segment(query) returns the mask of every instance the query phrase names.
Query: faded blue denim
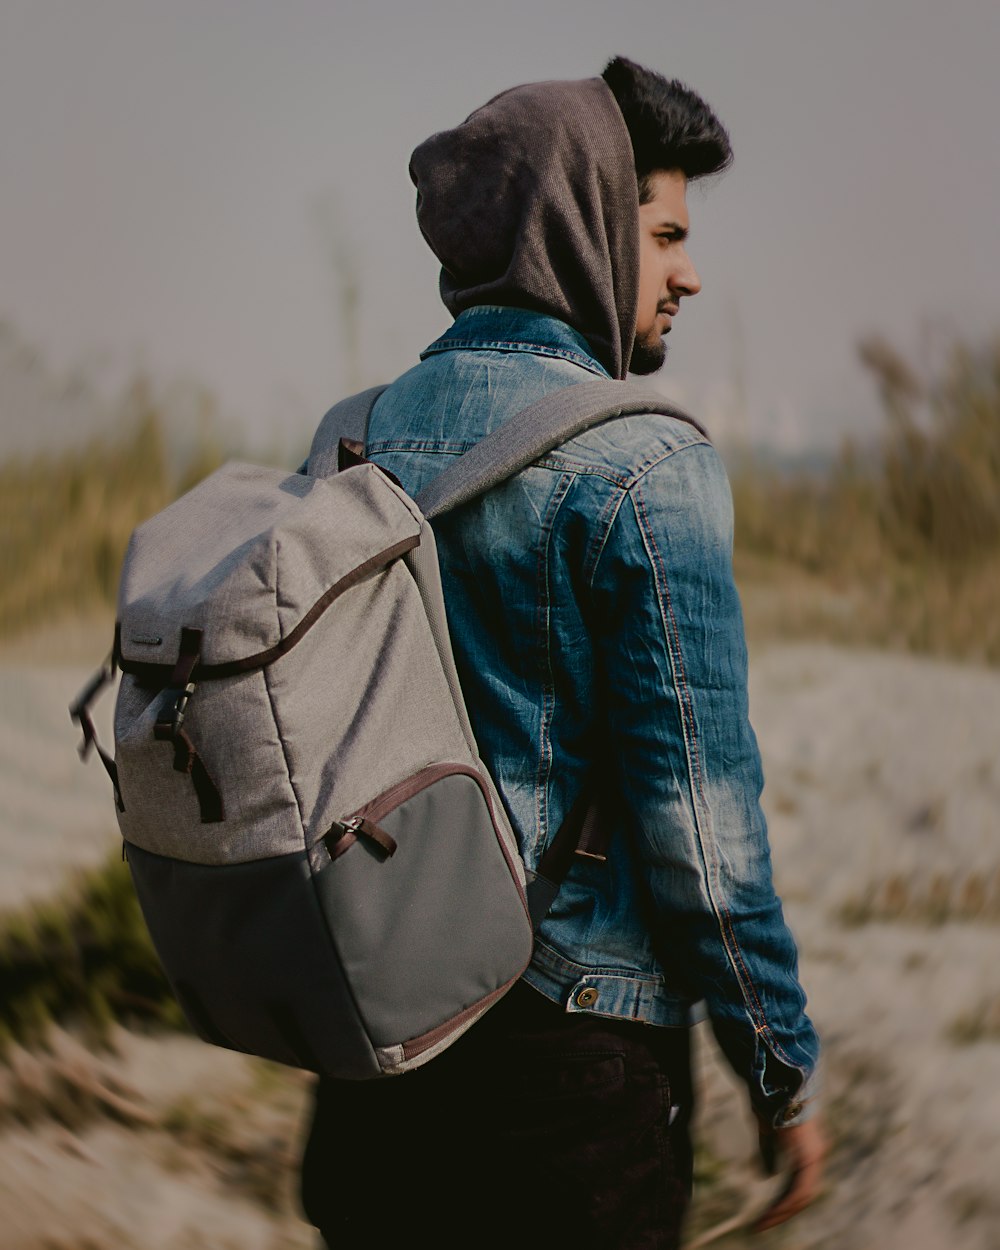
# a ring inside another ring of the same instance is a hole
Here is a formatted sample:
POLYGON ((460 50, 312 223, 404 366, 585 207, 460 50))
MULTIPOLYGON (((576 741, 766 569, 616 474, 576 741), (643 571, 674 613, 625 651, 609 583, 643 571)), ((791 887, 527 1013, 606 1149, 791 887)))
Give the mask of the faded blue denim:
MULTIPOLYGON (((755 1108, 771 1122, 790 1123, 806 1114, 819 1047, 797 976, 797 951, 773 888, 766 826, 759 802, 763 782, 759 752, 748 718, 745 632, 731 568, 732 506, 727 477, 716 451, 693 427, 666 416, 644 415, 610 421, 570 440, 500 487, 435 522, 446 604, 458 668, 480 750, 498 785, 531 869, 594 766, 619 795, 609 861, 576 862, 540 932, 526 981, 569 1011, 587 1011, 668 1026, 690 1024, 693 1004, 703 999, 717 1037, 734 1067, 746 1079, 755 1108)), ((559 320, 517 308, 477 307, 466 311, 379 400, 369 426, 368 453, 415 493, 467 447, 545 393, 605 372, 580 335, 559 320)))

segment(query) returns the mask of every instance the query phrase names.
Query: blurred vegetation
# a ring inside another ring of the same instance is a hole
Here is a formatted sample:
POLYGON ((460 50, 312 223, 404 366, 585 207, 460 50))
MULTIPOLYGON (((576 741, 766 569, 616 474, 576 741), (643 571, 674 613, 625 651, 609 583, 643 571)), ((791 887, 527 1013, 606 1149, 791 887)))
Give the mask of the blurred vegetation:
POLYGON ((781 474, 744 456, 733 472, 736 525, 737 574, 743 588, 751 633, 831 637, 838 641, 874 643, 1000 663, 1000 339, 980 349, 956 344, 940 376, 926 378, 885 340, 873 337, 860 346, 860 356, 877 384, 886 422, 877 445, 863 453, 849 441, 826 473, 781 474))
POLYGON ((187 1028, 148 935, 126 864, 117 852, 101 867, 80 875, 64 895, 22 911, 0 916, 0 1048, 15 1042, 28 1047, 43 1043, 52 1025, 71 1026, 101 1040, 113 1022, 140 1023, 169 1028, 187 1028))
POLYGON ((893 874, 881 880, 870 882, 862 892, 848 899, 837 908, 835 918, 846 927, 858 927, 872 923, 903 923, 936 926, 952 923, 1000 923, 1000 871, 968 870, 958 868, 950 872, 893 874))
POLYGON ((949 1025, 946 1031, 946 1035, 952 1043, 958 1046, 973 1045, 980 1042, 1000 1042, 1000 996, 994 995, 983 1000, 973 1009, 956 1017, 949 1025))
MULTIPOLYGON (((779 471, 746 452, 731 464, 736 514, 736 563, 751 639, 785 636, 873 644, 1000 663, 1000 340, 977 349, 958 343, 937 375, 928 377, 881 338, 870 338, 859 351, 878 388, 885 417, 882 432, 869 448, 845 442, 838 457, 823 471, 779 471)), ((180 464, 166 451, 167 407, 142 376, 129 387, 115 437, 96 438, 84 448, 0 464, 0 518, 6 538, 0 592, 0 638, 13 636, 53 617, 113 605, 121 560, 132 528, 218 466, 226 457, 207 420, 201 440, 180 464)))
POLYGON ((0 638, 9 637, 66 614, 115 604, 120 565, 133 528, 219 466, 226 457, 207 420, 199 440, 179 466, 168 452, 166 441, 167 413, 148 380, 140 376, 131 383, 124 398, 117 436, 96 437, 84 446, 0 463, 0 526, 4 534, 3 576, 0 580, 0 638))

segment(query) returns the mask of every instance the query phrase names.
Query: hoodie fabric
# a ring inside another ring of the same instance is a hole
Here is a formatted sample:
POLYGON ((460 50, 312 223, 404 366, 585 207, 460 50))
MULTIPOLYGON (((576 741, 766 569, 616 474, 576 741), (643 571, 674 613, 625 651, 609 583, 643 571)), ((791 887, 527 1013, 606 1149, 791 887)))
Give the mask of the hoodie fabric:
POLYGON ((639 264, 638 191, 630 139, 618 103, 602 78, 536 83, 509 89, 476 111, 461 126, 433 135, 413 152, 409 171, 418 191, 417 218, 424 237, 441 263, 440 292, 445 305, 454 316, 475 305, 520 307, 552 315, 580 332, 611 376, 622 380, 627 374, 636 324, 639 264))

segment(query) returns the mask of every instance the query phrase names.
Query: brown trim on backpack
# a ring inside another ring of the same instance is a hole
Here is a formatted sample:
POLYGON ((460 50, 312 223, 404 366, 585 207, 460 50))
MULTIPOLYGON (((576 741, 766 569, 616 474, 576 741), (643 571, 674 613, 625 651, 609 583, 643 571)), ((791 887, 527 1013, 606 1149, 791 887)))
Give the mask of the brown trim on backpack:
MULTIPOLYGON (((265 667, 283 656, 297 644, 324 612, 339 596, 374 572, 394 561, 419 545, 421 537, 417 534, 400 541, 379 552, 351 570, 330 587, 312 606, 290 633, 271 648, 241 659, 214 664, 197 664, 193 672, 199 682, 222 679, 265 667)), ((161 684, 167 684, 174 669, 172 665, 130 660, 120 656, 119 667, 128 674, 149 679, 159 679, 161 684)), ((116 636, 120 637, 120 624, 116 628, 116 636)))
POLYGON ((363 444, 356 440, 343 437, 338 442, 338 472, 342 472, 350 468, 366 465, 370 465, 375 468, 405 493, 405 489, 397 476, 391 472, 365 456, 363 444))
POLYGON ((79 724, 83 735, 83 740, 78 749, 81 760, 86 760, 91 748, 95 749, 113 785, 116 805, 119 812, 124 812, 125 808, 120 787, 118 770, 114 759, 100 744, 90 712, 90 705, 104 686, 113 679, 117 663, 117 643, 107 660, 87 684, 70 707, 69 712, 72 720, 79 724))
POLYGON ((326 848, 331 861, 336 860, 358 841, 357 832, 347 827, 345 822, 338 821, 320 840, 326 848))
MULTIPOLYGON (((599 787, 591 779, 579 794, 540 860, 536 872, 558 890, 577 856, 601 862, 606 861, 611 827, 602 817, 602 805, 599 801, 599 787)), ((511 872, 517 876, 506 843, 499 833, 492 797, 483 777, 474 766, 466 764, 441 763, 428 766, 396 783, 357 810, 349 820, 361 818, 376 822, 424 789, 447 776, 464 775, 475 781, 482 792, 503 854, 511 872)), ((341 838, 325 843, 333 859, 345 852, 356 839, 346 832, 341 838)), ((526 894, 521 894, 530 915, 526 894)))
POLYGON ((384 858, 390 858, 398 848, 396 840, 382 828, 368 819, 357 817, 347 821, 337 821, 322 839, 332 861, 338 858, 362 836, 379 847, 384 858))
MULTIPOLYGON (((181 729, 169 738, 174 748, 174 771, 190 775, 199 803, 201 823, 218 823, 225 820, 225 810, 221 794, 187 732, 181 729)), ((164 736, 156 732, 157 726, 153 735, 160 741, 164 736)))
MULTIPOLYGON (((517 871, 510 849, 501 833, 491 793, 482 775, 476 768, 468 764, 443 763, 426 766, 417 773, 405 778, 368 802, 353 815, 373 821, 377 821, 390 811, 435 782, 451 775, 463 775, 472 779, 478 786, 484 798, 501 852, 514 880, 518 881, 517 871)), ((518 882, 518 887, 526 912, 529 910, 526 894, 518 882)))
POLYGON ((485 997, 442 1024, 424 1034, 403 1043, 402 1048, 404 1060, 411 1060, 452 1034, 455 1030, 472 1017, 482 1014, 504 995, 519 979, 520 975, 512 979, 485 997))
POLYGON ((177 662, 174 666, 165 693, 176 696, 172 702, 169 697, 163 700, 154 728, 154 739, 172 744, 174 749, 173 770, 190 776, 198 799, 202 823, 218 823, 225 819, 224 807, 221 795, 190 737, 182 727, 188 704, 196 689, 192 675, 198 664, 204 631, 198 628, 183 627, 177 662))

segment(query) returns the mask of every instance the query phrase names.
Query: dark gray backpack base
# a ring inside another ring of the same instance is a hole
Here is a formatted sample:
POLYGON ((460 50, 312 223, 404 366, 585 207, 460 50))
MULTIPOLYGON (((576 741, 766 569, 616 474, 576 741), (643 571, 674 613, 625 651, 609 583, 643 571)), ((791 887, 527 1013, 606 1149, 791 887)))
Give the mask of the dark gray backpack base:
POLYGON ((399 847, 390 859, 360 838, 314 871, 306 852, 226 867, 186 863, 129 847, 129 861, 141 905, 185 1015, 204 1040, 310 1070, 357 1079, 406 1069, 440 1045, 442 1020, 448 1021, 447 1034, 481 1014, 525 968, 531 952, 530 930, 499 844, 484 792, 466 771, 441 774, 378 821, 399 847), (523 934, 519 965, 510 977, 510 933, 523 934), (364 1019, 350 987, 365 985, 364 1019), (455 1021, 454 1002, 464 1003, 465 1020, 455 1021), (326 918, 336 916, 336 945, 326 918), (458 943, 455 934, 475 935, 458 943))

